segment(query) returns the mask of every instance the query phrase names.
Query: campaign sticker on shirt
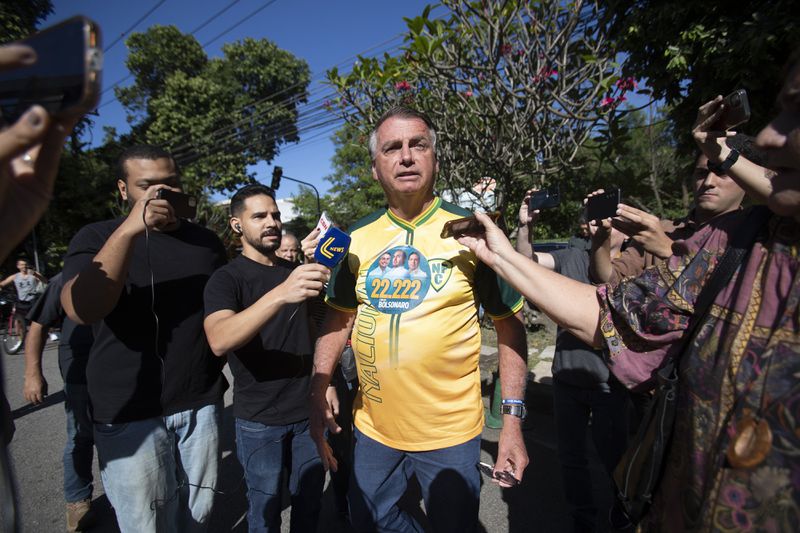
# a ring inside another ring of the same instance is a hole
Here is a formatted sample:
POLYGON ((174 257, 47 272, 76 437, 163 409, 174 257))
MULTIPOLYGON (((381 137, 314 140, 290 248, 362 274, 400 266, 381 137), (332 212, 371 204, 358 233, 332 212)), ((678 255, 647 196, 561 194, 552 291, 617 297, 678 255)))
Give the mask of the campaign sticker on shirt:
POLYGON ((431 273, 428 261, 418 250, 410 246, 397 246, 388 249, 376 258, 369 268, 366 280, 367 295, 374 308, 382 313, 393 314, 399 314, 414 308, 422 302, 430 287, 431 273))

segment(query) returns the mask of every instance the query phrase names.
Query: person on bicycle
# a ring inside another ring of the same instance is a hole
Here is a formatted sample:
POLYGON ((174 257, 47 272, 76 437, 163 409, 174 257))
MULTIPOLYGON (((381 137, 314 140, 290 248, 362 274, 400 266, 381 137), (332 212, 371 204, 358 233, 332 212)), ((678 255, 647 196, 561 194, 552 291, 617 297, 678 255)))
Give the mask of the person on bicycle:
POLYGON ((42 274, 31 268, 25 259, 19 259, 16 264, 18 272, 7 277, 0 284, 0 290, 14 282, 17 294, 17 301, 15 305, 15 321, 18 328, 24 328, 19 331, 24 332, 25 321, 25 317, 32 307, 36 299, 37 293, 37 281, 47 284, 47 279, 42 274))

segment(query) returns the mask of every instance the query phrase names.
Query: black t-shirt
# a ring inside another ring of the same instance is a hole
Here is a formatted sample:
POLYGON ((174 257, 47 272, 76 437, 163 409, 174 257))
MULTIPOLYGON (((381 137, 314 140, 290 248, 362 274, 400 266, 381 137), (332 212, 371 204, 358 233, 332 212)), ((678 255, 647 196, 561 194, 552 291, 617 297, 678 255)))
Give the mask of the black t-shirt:
MULTIPOLYGON (((183 220, 177 230, 169 232, 150 232, 148 244, 145 234, 136 238, 124 288, 114 309, 102 320, 92 325, 95 341, 92 347, 86 373, 94 421, 101 423, 116 423, 140 420, 203 406, 219 401, 228 385, 221 371, 226 360, 214 356, 208 346, 203 327, 203 290, 211 274, 226 261, 224 248, 217 235, 202 227, 183 220)), ((63 272, 65 280, 71 279, 89 264, 124 218, 90 224, 82 228, 70 243, 63 272)))
MULTIPOLYGON (((313 356, 307 305, 303 303, 286 305, 245 345, 231 353, 228 360, 234 380, 234 416, 268 425, 284 425, 308 418, 307 396, 313 356)), ((221 310, 240 312, 254 304, 260 298, 287 279, 295 265, 283 261, 275 266, 266 266, 241 255, 213 274, 205 289, 205 316, 221 310)))
MULTIPOLYGON (((604 390, 609 390, 610 372, 602 357, 602 352, 594 349, 564 329, 558 327, 553 366, 553 374, 555 379, 574 386, 604 390)), ((554 260, 554 271, 580 282, 590 284, 588 272, 590 259, 588 250, 571 247, 555 251, 551 253, 554 260)))
POLYGON ((54 327, 61 323, 61 333, 58 346, 59 364, 63 380, 68 383, 79 384, 86 384, 85 370, 93 340, 92 330, 90 326, 77 324, 67 317, 60 302, 60 294, 63 287, 63 278, 61 272, 49 280, 47 288, 28 314, 27 319, 38 323, 47 328, 54 327))

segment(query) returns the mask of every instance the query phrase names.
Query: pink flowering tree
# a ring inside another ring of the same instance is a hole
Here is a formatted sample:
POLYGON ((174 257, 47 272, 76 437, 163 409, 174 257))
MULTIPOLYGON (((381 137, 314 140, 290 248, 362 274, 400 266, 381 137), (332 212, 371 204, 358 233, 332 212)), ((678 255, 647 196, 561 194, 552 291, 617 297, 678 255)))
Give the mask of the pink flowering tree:
POLYGON ((620 77, 617 63, 603 26, 598 23, 602 14, 598 2, 578 0, 571 2, 487 1, 443 0, 440 5, 428 6, 420 16, 407 20, 408 31, 400 55, 361 59, 349 73, 343 74, 334 69, 328 72, 328 82, 337 89, 339 99, 331 107, 364 133, 386 109, 397 104, 408 104, 429 114, 438 128, 439 191, 448 190, 457 194, 471 191, 481 201, 480 188, 472 187, 484 176, 496 178, 495 203, 484 207, 503 210, 510 222, 525 188, 551 185, 565 175, 565 169, 574 166, 577 150, 590 138, 608 137, 627 91, 635 89, 636 81, 620 77))

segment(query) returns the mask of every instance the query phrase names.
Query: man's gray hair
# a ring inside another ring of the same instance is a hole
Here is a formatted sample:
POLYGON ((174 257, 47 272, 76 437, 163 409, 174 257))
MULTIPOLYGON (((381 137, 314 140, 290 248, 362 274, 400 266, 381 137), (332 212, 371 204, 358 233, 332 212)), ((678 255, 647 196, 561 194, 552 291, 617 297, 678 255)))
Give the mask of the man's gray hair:
POLYGON ((429 130, 432 148, 434 155, 436 154, 436 141, 437 137, 434 125, 428 116, 421 112, 405 106, 395 106, 384 113, 377 122, 370 134, 368 146, 371 159, 374 160, 378 151, 377 142, 377 132, 381 125, 387 120, 391 118, 414 119, 418 119, 424 122, 429 130))

